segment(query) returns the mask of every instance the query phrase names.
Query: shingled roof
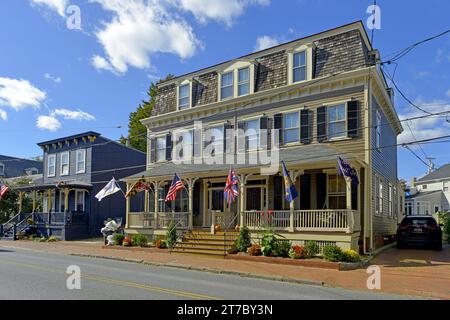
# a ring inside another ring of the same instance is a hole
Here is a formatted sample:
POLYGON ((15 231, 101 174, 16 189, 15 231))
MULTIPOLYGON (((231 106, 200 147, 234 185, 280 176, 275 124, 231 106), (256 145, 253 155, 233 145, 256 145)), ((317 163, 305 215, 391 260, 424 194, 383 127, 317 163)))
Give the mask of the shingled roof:
POLYGON ((418 180, 420 182, 426 181, 443 179, 447 178, 450 179, 450 163, 440 167, 440 168, 429 174, 423 177, 418 180))

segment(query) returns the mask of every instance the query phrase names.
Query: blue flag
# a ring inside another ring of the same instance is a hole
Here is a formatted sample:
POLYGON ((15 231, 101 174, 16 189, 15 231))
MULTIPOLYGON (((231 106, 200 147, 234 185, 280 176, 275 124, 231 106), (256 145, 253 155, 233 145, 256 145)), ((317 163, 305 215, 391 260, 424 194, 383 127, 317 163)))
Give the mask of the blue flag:
POLYGON ((283 174, 284 178, 285 186, 285 197, 288 202, 292 201, 298 197, 298 193, 293 182, 292 181, 289 175, 284 161, 282 161, 283 174))

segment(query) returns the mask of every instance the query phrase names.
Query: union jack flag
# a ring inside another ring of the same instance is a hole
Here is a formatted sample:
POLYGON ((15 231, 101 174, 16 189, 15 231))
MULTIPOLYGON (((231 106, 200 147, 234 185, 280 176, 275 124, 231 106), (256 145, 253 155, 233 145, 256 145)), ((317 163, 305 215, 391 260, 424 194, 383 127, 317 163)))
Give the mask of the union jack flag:
POLYGON ((9 188, 5 185, 0 182, 0 200, 2 199, 5 194, 9 191, 9 188))
POLYGON ((176 174, 175 174, 170 187, 167 194, 165 201, 166 202, 174 201, 176 199, 176 195, 178 191, 185 188, 185 187, 182 181, 178 175, 176 174))
POLYGON ((239 195, 238 186, 238 179, 234 170, 230 169, 226 184, 224 191, 224 197, 228 205, 230 205, 235 201, 237 196, 239 195))

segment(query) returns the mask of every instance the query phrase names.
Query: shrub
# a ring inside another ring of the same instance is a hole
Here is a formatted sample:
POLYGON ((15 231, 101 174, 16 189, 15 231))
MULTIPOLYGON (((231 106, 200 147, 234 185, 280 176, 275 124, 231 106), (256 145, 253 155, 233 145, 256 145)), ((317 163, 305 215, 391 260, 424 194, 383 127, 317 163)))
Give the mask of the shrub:
POLYGON ((173 222, 172 221, 169 225, 167 233, 166 232, 167 246, 171 248, 175 246, 177 241, 177 235, 176 224, 173 222))
POLYGON ((249 229, 246 227, 241 228, 239 234, 237 241, 236 242, 236 247, 239 252, 247 252, 247 247, 248 249, 251 245, 251 237, 249 229))
POLYGON ((167 248, 167 244, 166 240, 162 239, 159 239, 155 241, 155 244, 156 248, 161 249, 165 249, 167 248))
POLYGON ((447 240, 450 244, 450 216, 447 214, 446 214, 443 221, 443 231, 446 236, 447 234, 447 240))
POLYGON ((247 253, 251 256, 260 256, 262 254, 261 250, 261 246, 257 244, 253 244, 247 249, 247 253))
POLYGON ((304 252, 305 250, 305 256, 308 257, 313 257, 319 254, 320 250, 319 246, 316 241, 305 241, 304 252))
POLYGON ((44 237, 40 237, 42 238, 38 238, 38 242, 45 242, 48 240, 44 237))
POLYGON ((131 247, 133 244, 132 238, 129 236, 125 236, 124 240, 123 238, 122 246, 127 247, 131 247))
POLYGON ((289 251, 289 257, 292 259, 299 259, 304 258, 305 254, 305 250, 304 246, 294 245, 296 246, 292 246, 292 247, 289 251))
POLYGON ((273 254, 274 256, 287 257, 289 256, 289 252, 291 248, 292 244, 290 241, 282 240, 278 240, 275 242, 275 246, 273 250, 273 254))
POLYGON ((56 242, 59 240, 54 236, 50 236, 47 240, 47 242, 56 242))
POLYGON ((355 251, 350 249, 346 249, 348 250, 344 250, 342 254, 343 261, 348 262, 359 262, 361 259, 360 255, 355 251))
POLYGON ((114 235, 113 238, 115 245, 121 246, 123 243, 124 238, 125 240, 125 236, 122 234, 117 233, 117 234, 114 235))
POLYGON ((343 253, 341 249, 341 248, 336 245, 325 245, 323 249, 323 256, 326 260, 335 262, 338 261, 342 261, 343 259, 343 253))
POLYGON ((277 243, 276 245, 277 240, 274 234, 270 232, 266 232, 265 234, 264 232, 261 242, 261 251, 264 256, 272 256, 274 252, 274 248, 276 250, 277 243))
POLYGON ((148 245, 148 240, 147 236, 146 236, 142 234, 134 234, 132 240, 133 244, 140 247, 147 247, 148 245))

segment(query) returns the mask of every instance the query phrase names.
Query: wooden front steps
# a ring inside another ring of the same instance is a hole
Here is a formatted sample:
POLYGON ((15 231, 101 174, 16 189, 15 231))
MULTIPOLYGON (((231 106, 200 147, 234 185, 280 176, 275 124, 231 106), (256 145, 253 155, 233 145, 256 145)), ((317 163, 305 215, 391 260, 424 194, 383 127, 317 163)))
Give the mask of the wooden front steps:
POLYGON ((233 230, 225 233, 223 231, 213 234, 208 230, 193 230, 185 233, 182 239, 172 250, 173 253, 177 253, 192 254, 214 256, 219 257, 223 257, 227 254, 228 250, 232 249, 239 234, 239 232, 233 230))

